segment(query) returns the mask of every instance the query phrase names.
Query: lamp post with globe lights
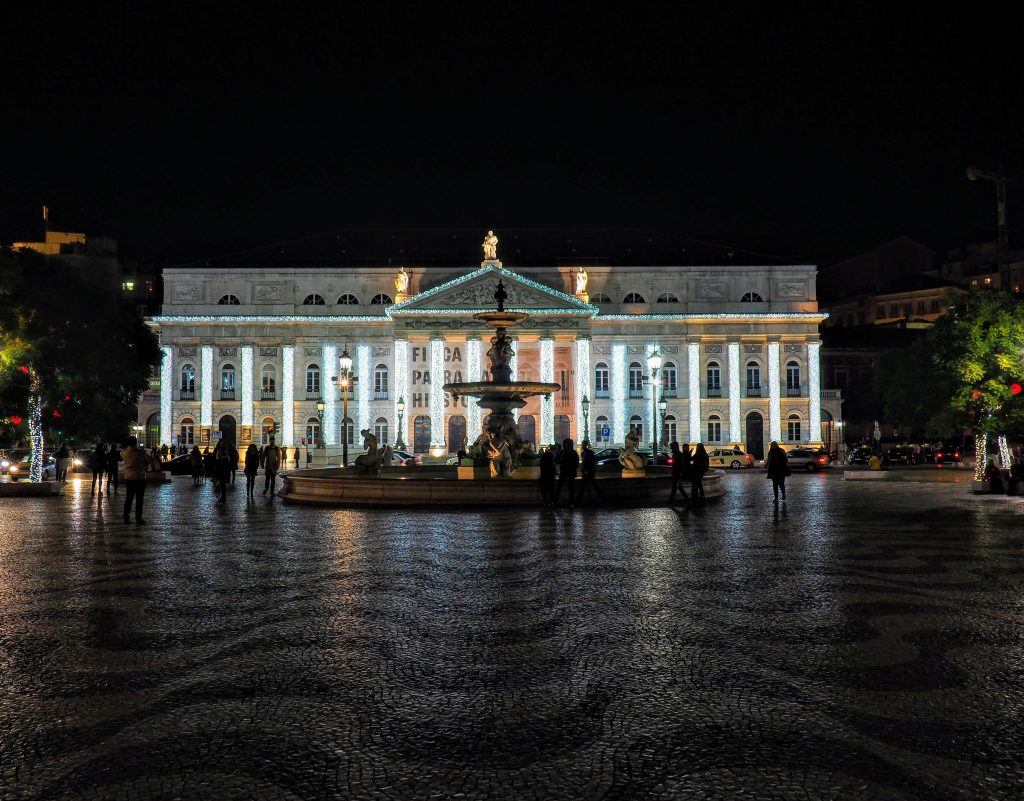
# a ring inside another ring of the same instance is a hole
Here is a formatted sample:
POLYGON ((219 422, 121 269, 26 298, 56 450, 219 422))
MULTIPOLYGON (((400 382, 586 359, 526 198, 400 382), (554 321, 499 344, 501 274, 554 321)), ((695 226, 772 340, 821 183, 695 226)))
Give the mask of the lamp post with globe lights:
POLYGON ((590 401, 588 395, 584 394, 580 402, 581 409, 583 417, 583 434, 581 444, 588 446, 590 445, 589 434, 589 415, 590 401))
POLYGON ((668 444, 665 441, 665 420, 667 413, 667 409, 668 403, 663 394, 658 401, 658 408, 660 415, 660 428, 659 430, 662 449, 668 444))
POLYGON ((339 370, 338 383, 342 390, 343 396, 342 449, 342 467, 347 467, 348 463, 348 429, 347 431, 349 393, 352 386, 357 379, 353 372, 353 361, 345 346, 339 360, 339 370))
POLYGON ((326 407, 324 402, 322 399, 317 402, 316 406, 318 419, 318 432, 317 441, 314 446, 321 449, 324 448, 323 437, 323 415, 326 407))
POLYGON ((404 436, 403 434, 404 428, 403 426, 405 405, 404 396, 401 396, 398 400, 396 406, 398 416, 397 435, 395 446, 397 450, 405 450, 404 436))

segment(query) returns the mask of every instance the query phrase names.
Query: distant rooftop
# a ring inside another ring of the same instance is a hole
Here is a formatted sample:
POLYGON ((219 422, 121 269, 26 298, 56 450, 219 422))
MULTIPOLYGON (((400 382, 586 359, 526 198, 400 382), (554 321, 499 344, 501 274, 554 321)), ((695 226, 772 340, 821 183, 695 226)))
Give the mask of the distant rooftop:
MULTIPOLYGON (((496 255, 508 267, 554 266, 691 265, 774 265, 808 263, 806 258, 756 252, 724 244, 690 239, 676 235, 631 228, 548 229, 499 228, 494 230, 499 239, 496 255)), ((173 267, 317 266, 473 266, 482 259, 481 243, 486 231, 481 229, 406 229, 347 229, 176 263, 173 267)))

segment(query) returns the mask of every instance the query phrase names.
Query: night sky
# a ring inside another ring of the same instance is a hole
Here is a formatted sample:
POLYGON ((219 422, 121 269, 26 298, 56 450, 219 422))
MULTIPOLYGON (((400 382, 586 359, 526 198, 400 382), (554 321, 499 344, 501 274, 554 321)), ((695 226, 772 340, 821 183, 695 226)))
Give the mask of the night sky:
MULTIPOLYGON (((479 4, 441 13, 435 4, 376 3, 357 13, 346 3, 327 15, 290 2, 272 13, 252 4, 209 4, 177 17, 133 4, 62 14, 46 3, 8 17, 4 38, 0 242, 39 237, 41 204, 52 207, 52 227, 115 236, 129 257, 158 262, 209 256, 347 229, 563 230, 626 228, 825 263, 904 233, 939 249, 994 238, 994 187, 964 179, 969 163, 993 169, 1002 158, 1011 174, 1024 180, 1024 120, 1018 31, 998 17, 968 18, 980 6, 959 6, 956 17, 826 12, 827 4, 783 17, 774 3, 755 13, 743 3, 714 18, 638 5, 554 7, 479 4)), ((1010 246, 1024 243, 1024 190, 1010 188, 1010 246)), ((465 257, 480 259, 475 241, 465 257)))

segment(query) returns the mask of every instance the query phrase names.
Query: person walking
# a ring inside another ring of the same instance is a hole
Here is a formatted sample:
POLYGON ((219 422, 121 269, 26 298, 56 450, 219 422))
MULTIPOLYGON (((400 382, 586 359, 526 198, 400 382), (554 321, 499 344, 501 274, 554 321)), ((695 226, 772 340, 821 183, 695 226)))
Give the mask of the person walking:
POLYGON ((703 443, 697 443, 690 465, 691 485, 691 498, 694 503, 702 503, 705 499, 705 494, 703 486, 703 477, 710 467, 710 460, 703 443))
POLYGON ((264 448, 263 459, 263 465, 265 473, 265 484, 263 495, 266 496, 269 490, 272 500, 276 491, 276 482, 277 474, 280 468, 282 460, 281 449, 275 443, 275 438, 271 435, 268 445, 264 448))
POLYGON ((232 473, 232 465, 229 448, 230 447, 220 444, 215 447, 214 454, 214 487, 215 495, 220 503, 226 502, 227 488, 230 482, 232 473))
POLYGON ((244 460, 244 473, 246 477, 246 494, 247 498, 253 498, 256 478, 258 471, 260 462, 259 449, 251 442, 245 453, 244 460))
POLYGON ((575 504, 575 483, 580 461, 571 438, 565 438, 561 445, 561 453, 558 482, 553 503, 557 504, 564 486, 568 485, 569 499, 569 505, 572 509, 575 504))
POLYGON ((592 490, 598 502, 603 500, 602 494, 598 486, 596 478, 597 468, 596 453, 590 448, 589 444, 585 442, 581 447, 581 457, 582 479, 579 496, 579 500, 582 505, 588 487, 592 490))
POLYGON ((126 497, 124 506, 123 519, 126 524, 130 522, 133 502, 135 503, 135 522, 140 525, 146 522, 143 518, 143 505, 147 476, 150 466, 150 457, 144 449, 139 447, 136 436, 128 436, 127 445, 121 456, 125 466, 124 471, 126 487, 126 497))
POLYGON ((207 480, 214 480, 214 474, 215 460, 208 445, 204 449, 202 457, 204 482, 207 480))
POLYGON ((197 445, 194 445, 190 455, 190 462, 194 486, 201 485, 203 478, 203 457, 197 445))
POLYGON ((71 459, 66 443, 62 442, 61 446, 56 455, 56 481, 66 483, 67 479, 67 470, 70 463, 71 459))
POLYGON ((90 466, 92 473, 92 482, 91 495, 95 495, 97 490, 97 486, 102 495, 103 483, 103 479, 105 472, 106 452, 103 446, 102 442, 97 442, 96 446, 90 457, 90 466))
POLYGON ((690 476, 691 467, 689 446, 686 442, 682 446, 674 440, 670 445, 672 456, 672 486, 668 504, 672 504, 678 488, 684 502, 690 502, 690 497, 685 491, 684 483, 690 476))
POLYGON ((107 487, 106 494, 110 496, 111 485, 113 485, 115 497, 119 486, 119 464, 122 460, 119 450, 115 444, 111 443, 109 451, 105 455, 105 469, 107 481, 107 487))
POLYGON ((233 486, 235 479, 239 464, 239 454, 237 449, 233 443, 228 443, 228 455, 231 466, 230 475, 230 482, 233 486))
POLYGON ((772 483, 775 503, 779 501, 780 491, 782 500, 786 501, 785 479, 792 473, 788 465, 788 456, 776 441, 771 441, 766 461, 767 477, 772 483))
POLYGON ((548 508, 552 506, 555 489, 556 477, 556 470, 554 460, 554 454, 552 449, 548 448, 541 453, 539 464, 539 475, 538 484, 541 495, 543 507, 548 508))

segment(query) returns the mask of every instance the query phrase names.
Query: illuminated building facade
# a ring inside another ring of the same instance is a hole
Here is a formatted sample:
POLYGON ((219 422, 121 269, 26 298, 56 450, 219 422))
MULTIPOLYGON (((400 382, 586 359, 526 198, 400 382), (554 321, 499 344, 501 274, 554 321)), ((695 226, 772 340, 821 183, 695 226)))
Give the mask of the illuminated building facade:
POLYGON ((401 442, 417 454, 442 447, 452 453, 475 438, 484 420, 470 399, 452 399, 443 392, 443 383, 484 378, 490 331, 471 316, 494 305, 492 295, 500 278, 508 291, 507 307, 528 312, 529 320, 509 332, 516 338, 515 379, 559 382, 561 389, 549 398, 533 398, 518 416, 522 436, 542 446, 568 437, 583 440, 583 399, 589 399, 589 440, 596 446, 620 444, 631 425, 639 428, 645 445, 661 420, 653 420, 652 392, 665 400, 663 439, 721 445, 738 444, 760 455, 772 438, 790 445, 826 442, 821 423, 840 419, 838 393, 821 397, 819 313, 813 265, 770 266, 588 267, 583 275, 579 266, 509 268, 492 259, 478 268, 407 267, 396 277, 396 267, 343 268, 187 267, 166 269, 163 313, 153 319, 165 353, 158 402, 140 408, 140 418, 163 444, 200 444, 224 437, 241 444, 265 442, 272 432, 283 446, 323 444, 328 454, 337 453, 343 438, 358 449, 361 428, 394 445, 403 400, 401 442), (348 392, 348 418, 344 417, 342 390, 331 381, 346 350, 359 381, 348 392), (652 389, 647 359, 656 348, 663 360, 656 389, 652 389))

